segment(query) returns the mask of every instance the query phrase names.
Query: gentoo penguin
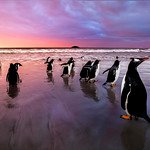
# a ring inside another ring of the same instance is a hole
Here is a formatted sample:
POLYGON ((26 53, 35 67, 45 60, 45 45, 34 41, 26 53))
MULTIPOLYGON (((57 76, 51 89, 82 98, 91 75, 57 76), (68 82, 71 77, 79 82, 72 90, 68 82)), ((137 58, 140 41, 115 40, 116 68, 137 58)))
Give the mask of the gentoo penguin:
POLYGON ((47 73, 52 73, 53 65, 54 59, 51 59, 49 62, 49 58, 51 57, 48 57, 45 63, 46 64, 47 62, 47 73))
POLYGON ((141 79, 137 70, 137 67, 144 61, 148 59, 147 57, 143 58, 131 58, 131 60, 128 66, 128 69, 126 74, 123 79, 122 83, 121 92, 121 106, 125 111, 127 115, 124 115, 120 116, 121 118, 130 120, 134 117, 136 119, 138 119, 138 117, 144 118, 146 120, 150 123, 150 119, 147 114, 147 93, 144 85, 141 79))
POLYGON ((99 60, 95 60, 95 61, 92 66, 89 76, 88 81, 92 81, 92 79, 95 83, 95 78, 98 76, 99 72, 100 64, 99 65, 99 60))
POLYGON ((92 61, 88 61, 83 67, 80 73, 80 79, 78 80, 86 79, 84 80, 88 80, 92 66, 93 62, 92 61))
POLYGON ((106 85, 107 83, 111 83, 109 84, 113 87, 115 84, 115 83, 117 80, 119 76, 120 72, 120 61, 118 60, 118 56, 117 56, 115 61, 111 68, 108 69, 103 72, 103 74, 108 71, 109 71, 107 76, 107 80, 106 81, 103 85, 106 85))
POLYGON ((6 77, 6 81, 8 81, 10 85, 16 85, 20 80, 19 75, 17 71, 16 66, 15 64, 11 63, 6 77))
POLYGON ((72 68, 73 63, 71 62, 67 63, 69 62, 65 63, 61 64, 61 65, 63 68, 63 72, 61 76, 62 77, 66 75, 70 76, 72 68))
POLYGON ((72 56, 68 61, 67 63, 70 64, 68 63, 72 63, 72 68, 70 69, 73 69, 75 65, 75 62, 72 56))

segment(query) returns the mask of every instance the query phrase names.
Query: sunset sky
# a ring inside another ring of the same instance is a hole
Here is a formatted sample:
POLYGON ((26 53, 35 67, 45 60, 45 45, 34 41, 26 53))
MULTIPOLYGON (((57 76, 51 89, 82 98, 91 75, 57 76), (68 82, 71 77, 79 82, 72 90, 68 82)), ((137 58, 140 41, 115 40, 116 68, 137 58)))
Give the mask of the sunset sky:
POLYGON ((150 47, 150 0, 0 0, 0 47, 69 47, 73 45, 77 45, 81 47, 130 47, 143 48, 150 47))

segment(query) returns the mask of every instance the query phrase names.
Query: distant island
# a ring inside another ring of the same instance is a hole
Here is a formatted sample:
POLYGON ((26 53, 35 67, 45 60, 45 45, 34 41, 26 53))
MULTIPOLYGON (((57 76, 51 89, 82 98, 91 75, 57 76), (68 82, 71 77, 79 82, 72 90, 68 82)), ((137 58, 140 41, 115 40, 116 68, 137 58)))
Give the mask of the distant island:
POLYGON ((81 48, 78 46, 73 46, 70 48, 81 48))

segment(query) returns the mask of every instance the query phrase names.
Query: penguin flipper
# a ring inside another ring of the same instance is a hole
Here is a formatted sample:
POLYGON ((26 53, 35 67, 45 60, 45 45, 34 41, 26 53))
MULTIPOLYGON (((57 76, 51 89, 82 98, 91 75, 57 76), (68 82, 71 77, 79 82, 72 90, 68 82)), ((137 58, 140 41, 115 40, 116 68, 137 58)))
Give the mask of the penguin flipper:
POLYGON ((102 84, 104 85, 103 86, 107 84, 107 82, 106 82, 102 84))
POLYGON ((111 69, 109 68, 110 69, 106 69, 103 73, 103 74, 111 69))
POLYGON ((144 119, 149 123, 150 123, 150 119, 148 115, 147 115, 143 117, 145 118, 144 119))

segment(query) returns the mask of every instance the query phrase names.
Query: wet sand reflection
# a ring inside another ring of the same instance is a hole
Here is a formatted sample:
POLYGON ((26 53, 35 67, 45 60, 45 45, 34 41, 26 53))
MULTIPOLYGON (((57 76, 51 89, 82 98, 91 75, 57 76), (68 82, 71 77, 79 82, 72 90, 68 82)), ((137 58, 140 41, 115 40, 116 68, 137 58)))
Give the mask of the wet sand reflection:
POLYGON ((81 81, 80 84, 81 89, 83 93, 84 93, 86 97, 92 98, 93 100, 98 101, 100 100, 100 97, 98 95, 97 88, 95 84, 96 83, 92 83, 81 81))
POLYGON ((47 71, 47 82, 52 82, 54 85, 54 80, 53 73, 48 73, 47 71))
POLYGON ((107 96, 108 100, 112 103, 115 103, 116 101, 116 95, 114 89, 115 88, 109 87, 103 87, 105 88, 107 92, 107 96))
POLYGON ((148 124, 145 124, 145 122, 140 122, 134 121, 136 122, 127 122, 127 123, 123 129, 121 135, 121 139, 123 146, 125 150, 143 150, 144 148, 146 137, 146 132, 148 128, 148 124))

